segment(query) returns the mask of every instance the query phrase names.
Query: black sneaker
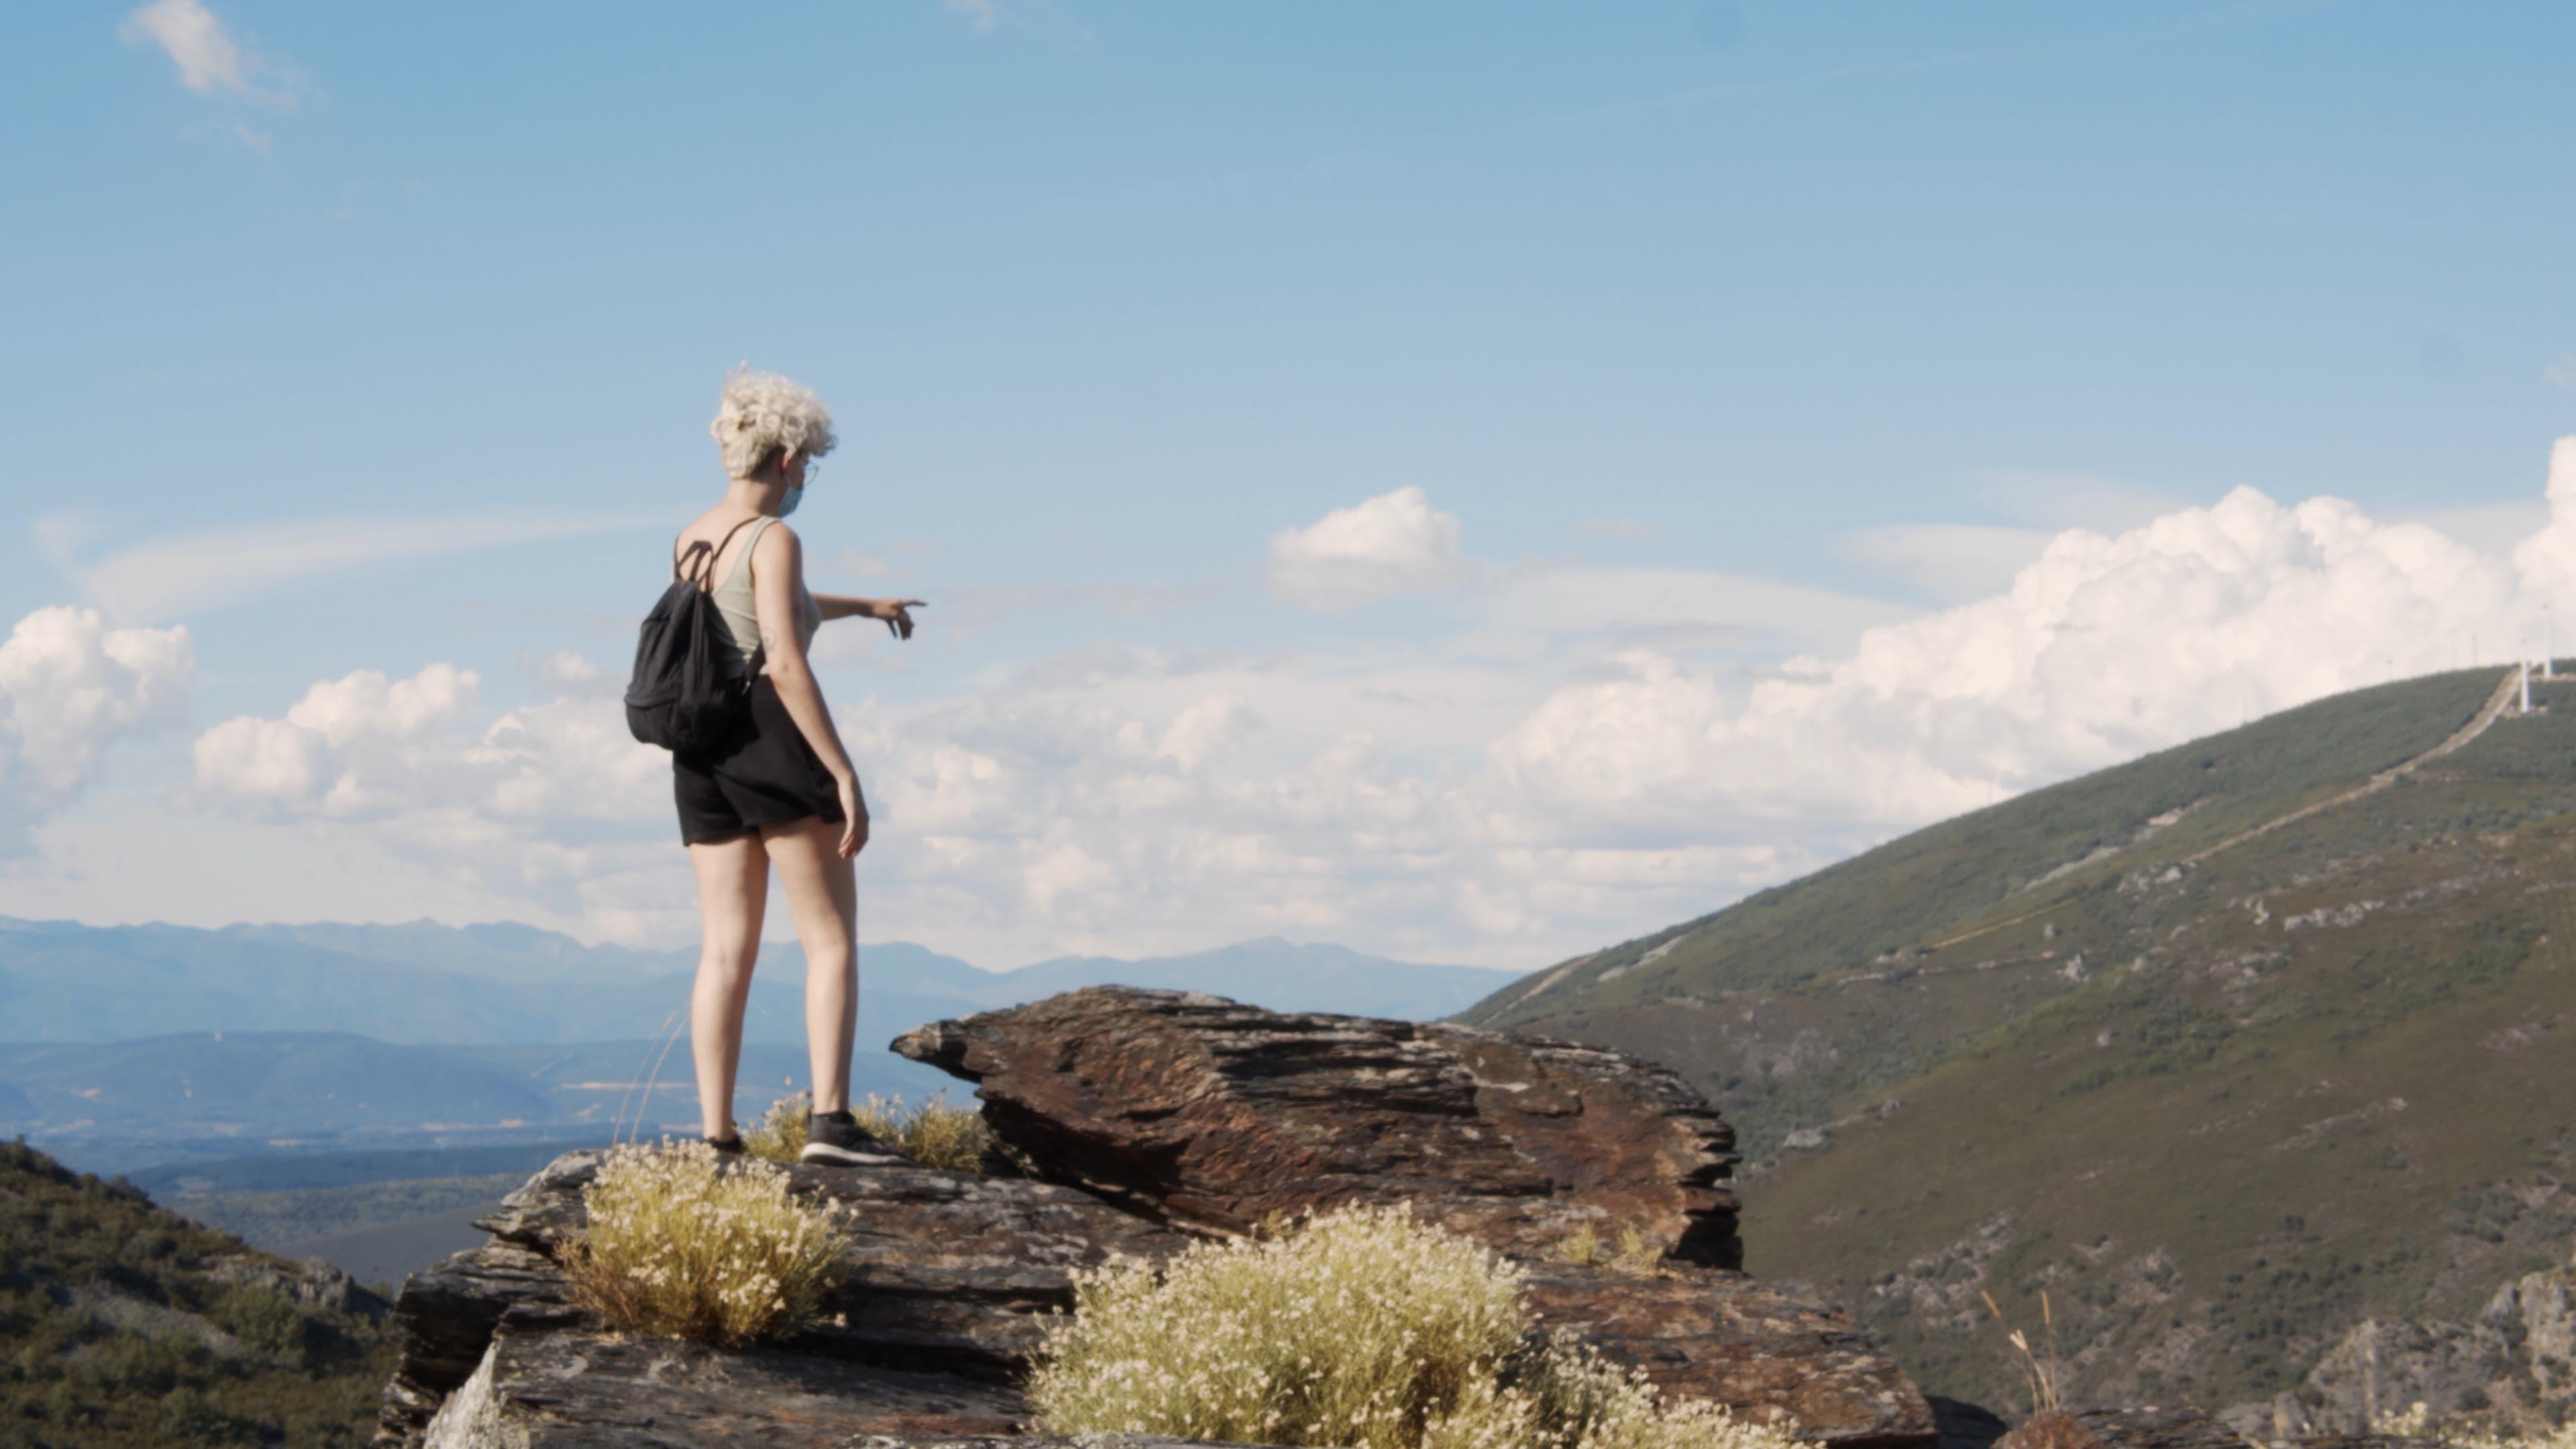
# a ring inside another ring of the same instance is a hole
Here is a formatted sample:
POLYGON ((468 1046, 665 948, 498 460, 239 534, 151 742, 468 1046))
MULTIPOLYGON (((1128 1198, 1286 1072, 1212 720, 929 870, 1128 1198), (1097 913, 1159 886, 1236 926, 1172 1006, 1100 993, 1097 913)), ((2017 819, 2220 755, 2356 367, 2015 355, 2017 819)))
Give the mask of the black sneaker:
POLYGON ((742 1138, 737 1134, 724 1139, 702 1138, 703 1142, 722 1156, 743 1156, 746 1150, 742 1138))
POLYGON ((917 1166, 912 1158, 860 1127, 852 1113, 845 1109, 831 1114, 809 1114, 807 1141, 799 1156, 804 1163, 838 1166, 917 1166))

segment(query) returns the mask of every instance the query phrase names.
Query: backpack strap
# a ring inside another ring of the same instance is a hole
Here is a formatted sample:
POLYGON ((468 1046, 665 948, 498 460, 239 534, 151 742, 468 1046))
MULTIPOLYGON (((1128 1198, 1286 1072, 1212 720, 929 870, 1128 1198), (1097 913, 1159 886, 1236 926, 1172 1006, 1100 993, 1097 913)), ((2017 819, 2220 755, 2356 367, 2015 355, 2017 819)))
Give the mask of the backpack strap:
POLYGON ((703 593, 709 586, 708 579, 715 559, 732 537, 744 527, 767 515, 756 515, 752 518, 741 520, 711 547, 702 541, 674 551, 673 580, 688 577, 698 584, 703 593), (687 572, 692 564, 696 572, 687 572))

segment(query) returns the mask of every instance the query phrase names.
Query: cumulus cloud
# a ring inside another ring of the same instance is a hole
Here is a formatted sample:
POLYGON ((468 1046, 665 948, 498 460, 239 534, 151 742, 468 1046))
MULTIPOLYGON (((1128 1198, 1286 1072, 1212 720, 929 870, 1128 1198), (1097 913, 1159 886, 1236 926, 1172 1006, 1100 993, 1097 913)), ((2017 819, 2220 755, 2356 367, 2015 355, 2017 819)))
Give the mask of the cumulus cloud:
POLYGON ((56 607, 37 610, 18 621, 0 651, 0 787, 0 858, 26 853, 29 827, 69 802, 94 775, 102 750, 116 740, 150 734, 181 721, 193 668, 192 644, 186 629, 110 629, 96 610, 56 607))
POLYGON ((557 917, 594 916, 587 924, 610 935, 670 926, 673 852, 649 849, 646 827, 669 812, 668 755, 633 740, 615 699, 571 697, 513 708, 486 722, 478 721, 476 673, 439 662, 404 680, 365 670, 315 684, 280 717, 242 716, 207 729, 194 741, 192 781, 182 803, 200 810, 347 832, 447 877, 475 880, 503 899, 538 904, 557 917))
MULTIPOLYGON (((826 680, 877 822, 865 870, 868 937, 920 939, 997 966, 1071 950, 1143 955, 1278 931, 1412 957, 1531 966, 1703 912, 1929 821, 2337 691, 2464 663, 2473 633, 2492 664, 2538 634, 2543 607, 2576 608, 2576 440, 2553 454, 2547 520, 2508 554, 2325 497, 2289 504, 2246 489, 2123 529, 2056 531, 2002 588, 1949 608, 1911 611, 1765 580, 1653 570, 1482 569, 1441 635, 1265 657, 1146 648, 1114 637, 1048 659, 989 661, 951 687, 907 685, 896 703, 826 680), (1537 641, 1516 655, 1488 647, 1506 635, 1537 641)), ((560 698, 497 712, 482 706, 469 671, 440 665, 401 680, 363 672, 319 683, 277 713, 224 722, 198 736, 193 798, 208 809, 300 823, 490 891, 497 914, 546 915, 591 934, 669 944, 692 930, 694 898, 669 819, 668 757, 630 741, 613 697, 588 693, 568 663, 554 675, 560 698)), ((1467 569, 1445 529, 1427 556, 1467 569)))
MULTIPOLYGON (((2059 535, 1998 596, 1864 632, 1847 658, 1801 661, 1739 693, 1648 651, 1622 657, 1626 677, 1562 688, 1487 751, 1513 832, 1524 837, 1656 844, 1788 827, 1857 843, 2342 690, 2460 664, 2475 632, 2500 649, 2533 612, 2554 568, 2576 589, 2576 496, 2518 555, 2518 570, 2417 524, 2377 524, 2351 504, 2323 497, 2290 507, 2243 488, 2210 507, 2183 510, 2113 538, 2078 529, 2059 535)), ((2552 483, 2576 494, 2576 444, 2562 444, 2552 483)))
POLYGON ((651 818, 653 805, 668 806, 651 788, 666 775, 668 755, 633 740, 617 700, 575 696, 514 708, 483 724, 474 723, 480 680, 474 672, 437 662, 402 680, 368 669, 314 685, 280 717, 242 716, 200 733, 193 747, 193 797, 198 803, 261 814, 346 819, 400 819, 444 812, 465 814, 514 831, 579 820, 630 821, 651 818))
POLYGON ((1439 588, 1464 576, 1458 517, 1433 507, 1421 487, 1411 485, 1332 512, 1311 526, 1279 532, 1270 539, 1267 578, 1272 594, 1287 602, 1308 608, 1342 610, 1397 594, 1439 588))

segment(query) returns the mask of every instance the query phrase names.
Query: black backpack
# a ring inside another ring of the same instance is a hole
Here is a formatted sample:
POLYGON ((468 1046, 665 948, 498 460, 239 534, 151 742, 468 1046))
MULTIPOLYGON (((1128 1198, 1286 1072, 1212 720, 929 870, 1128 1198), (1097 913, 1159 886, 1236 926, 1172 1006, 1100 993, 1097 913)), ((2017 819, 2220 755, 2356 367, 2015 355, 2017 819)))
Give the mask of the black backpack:
POLYGON ((696 542, 675 558, 672 582, 644 619, 630 682, 624 697, 629 728, 637 740, 681 752, 705 752, 733 738, 746 716, 750 681, 760 670, 757 652, 746 670, 735 672, 736 647, 726 634, 710 595, 709 574, 723 546, 752 519, 745 519, 713 547, 696 542))

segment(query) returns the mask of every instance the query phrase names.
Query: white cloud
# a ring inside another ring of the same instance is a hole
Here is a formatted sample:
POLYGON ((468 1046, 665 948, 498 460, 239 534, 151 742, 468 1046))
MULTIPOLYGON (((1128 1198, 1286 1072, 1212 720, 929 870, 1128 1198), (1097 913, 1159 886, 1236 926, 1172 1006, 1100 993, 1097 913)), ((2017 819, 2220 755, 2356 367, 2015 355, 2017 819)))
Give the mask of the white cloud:
POLYGON ((95 610, 55 607, 35 611, 18 621, 0 652, 0 820, 0 858, 24 853, 29 826, 68 803, 93 776, 102 749, 117 739, 147 735, 181 720, 193 667, 192 644, 186 629, 110 629, 95 610))
MULTIPOLYGON (((1777 832, 1858 843, 2338 691, 2460 664, 2472 633, 2500 652, 2516 624, 2536 624, 2537 587, 2562 558, 2556 525, 2524 548, 2522 573, 2417 524, 2376 524, 2348 502, 2318 498, 2290 508, 2242 488, 2212 507, 2183 510, 2115 538, 2076 529, 2059 536, 2000 595, 1864 633, 1850 656, 1788 669, 1738 695, 1653 653, 1628 655, 1628 679, 1566 687, 1497 741, 1489 753, 1516 837, 1611 844, 1756 839, 1777 832)), ((2562 444, 2557 475, 2576 492, 2576 444, 2562 444)), ((2576 499, 2568 500, 2563 558, 2576 563, 2576 499)))
POLYGON ((558 693, 582 696, 622 694, 625 682, 577 651, 558 647, 541 655, 522 654, 522 666, 537 683, 558 693))
MULTIPOLYGON (((222 94, 283 105, 294 104, 293 77, 289 67, 246 50, 200 0, 154 0, 129 13, 120 24, 119 35, 127 42, 156 44, 176 65, 182 86, 203 96, 222 94), (262 85, 263 76, 274 84, 262 85)), ((258 149, 266 150, 266 137, 243 131, 246 144, 255 137, 258 149)))
POLYGON ((1464 577, 1458 517, 1432 507, 1420 486, 1408 486, 1329 513, 1313 525, 1273 534, 1269 546, 1268 584, 1280 599, 1308 608, 1345 609, 1396 594, 1436 589, 1464 577))
MULTIPOLYGON (((2327 498, 2287 505, 2246 489, 2118 531, 2059 531, 2000 590, 1944 610, 1918 612, 1773 581, 1666 570, 1471 568, 1448 543, 1428 551, 1468 576, 1443 634, 1314 647, 1273 657, 1147 649, 1114 636, 1049 659, 1000 659, 944 688, 908 682, 899 703, 861 696, 858 670, 826 679, 839 728, 861 770, 877 824, 863 872, 869 938, 916 938, 996 966, 1072 950, 1145 955, 1279 931, 1403 956, 1531 966, 1697 914, 1926 822, 2345 688, 2460 664, 2472 632, 2496 664, 2552 603, 2576 611, 2576 440, 2554 455, 2548 518, 2509 556, 2327 498)), ((227 722, 199 735, 193 800, 204 809, 346 841, 353 857, 408 862, 428 903, 472 884, 500 915, 564 924, 584 934, 671 944, 692 931, 694 899, 669 815, 668 757, 629 740, 616 702, 560 663, 552 701, 491 711, 460 667, 326 680, 272 714, 227 722)))
POLYGON ((128 547, 95 564, 71 569, 93 601, 118 619, 142 621, 181 617, 329 573, 452 552, 650 526, 661 520, 637 516, 566 516, 508 512, 443 518, 321 520, 209 532, 163 539, 128 547))
MULTIPOLYGON (((478 728, 473 722, 480 682, 476 673, 438 662, 401 681, 368 669, 314 685, 280 717, 242 716, 207 729, 194 743, 192 801, 203 806, 245 811, 255 816, 403 822, 406 830, 429 818, 460 843, 536 845, 546 829, 578 821, 633 822, 653 818, 656 804, 667 810, 667 754, 634 741, 615 699, 576 696, 514 708, 478 728)), ((492 863, 504 871, 518 867, 504 859, 492 863)))

